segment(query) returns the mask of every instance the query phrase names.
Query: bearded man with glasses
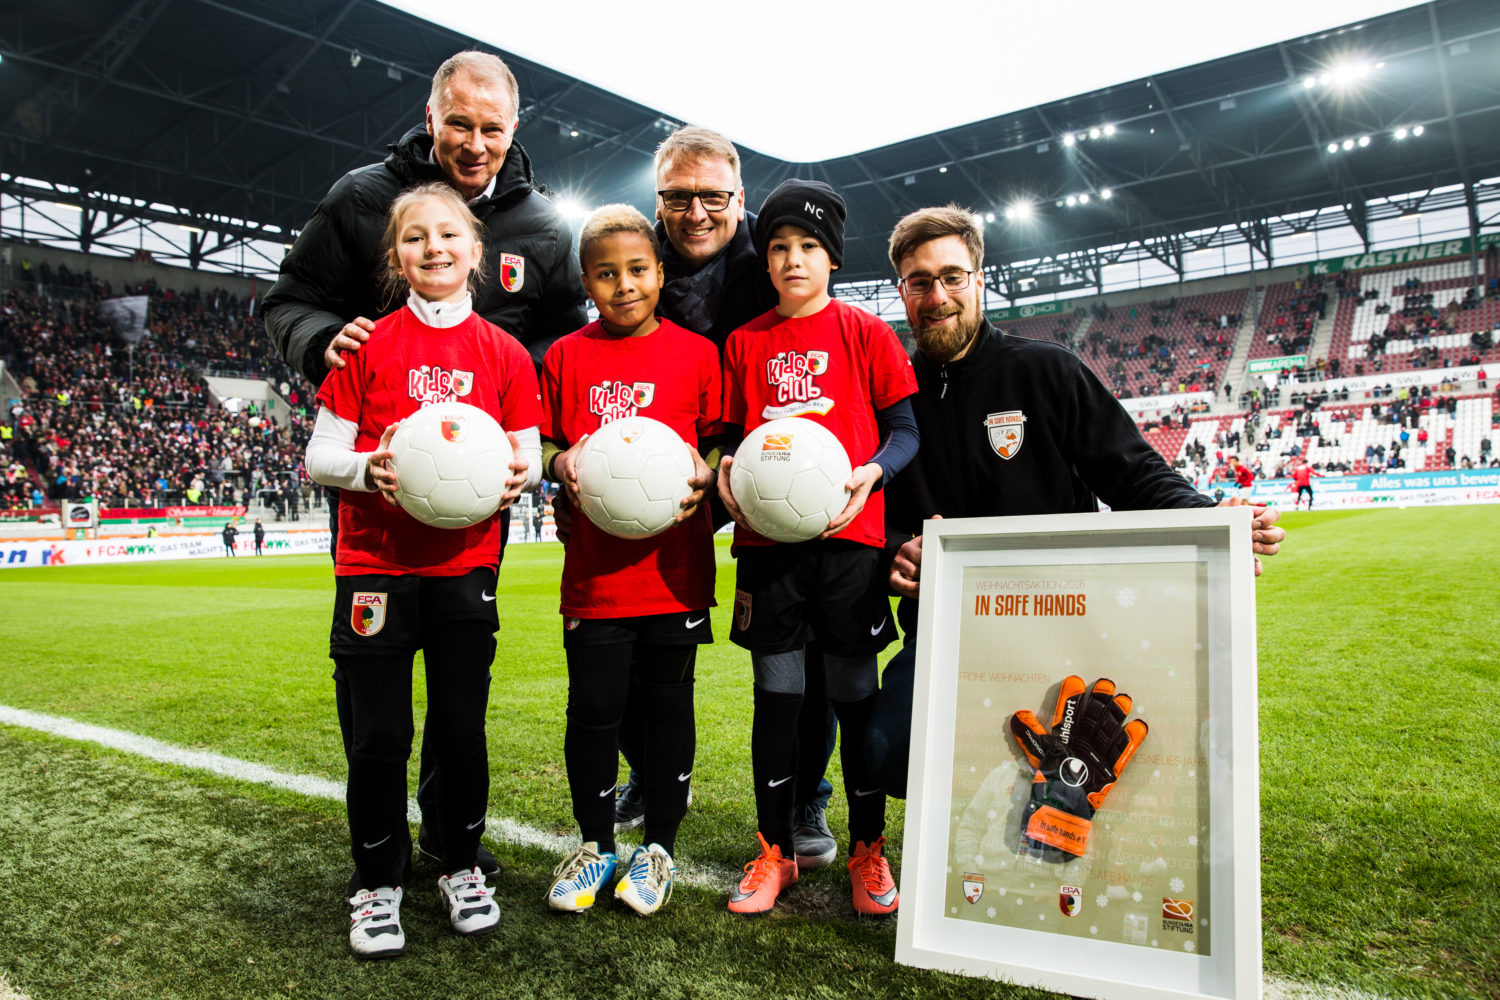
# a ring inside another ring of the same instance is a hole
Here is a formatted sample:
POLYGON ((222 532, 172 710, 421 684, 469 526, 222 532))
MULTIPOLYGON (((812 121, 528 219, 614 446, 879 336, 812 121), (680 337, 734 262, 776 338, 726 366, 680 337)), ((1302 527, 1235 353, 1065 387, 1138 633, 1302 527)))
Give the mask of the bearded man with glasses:
MULTIPOLYGON (((1146 442, 1137 425, 1095 374, 1067 347, 1010 335, 990 324, 982 311, 983 228, 970 211, 953 206, 919 210, 900 220, 891 236, 889 254, 917 348, 912 358, 919 391, 911 398, 922 444, 916 458, 885 488, 887 553, 893 556, 890 585, 902 599, 897 610, 905 645, 886 666, 866 745, 874 774, 888 795, 905 798, 913 696, 923 520, 927 519, 1098 511, 1101 498, 1114 511, 1214 506, 1213 500, 1200 494, 1146 442)), ((1254 506, 1251 543, 1257 556, 1275 554, 1286 532, 1276 525, 1279 509, 1254 506)))

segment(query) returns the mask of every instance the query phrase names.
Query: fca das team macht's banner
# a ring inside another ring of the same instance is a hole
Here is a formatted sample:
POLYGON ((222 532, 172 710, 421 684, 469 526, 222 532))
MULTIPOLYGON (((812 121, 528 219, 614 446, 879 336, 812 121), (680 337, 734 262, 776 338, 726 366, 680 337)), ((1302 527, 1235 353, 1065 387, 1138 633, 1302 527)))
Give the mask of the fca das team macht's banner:
MULTIPOLYGON (((59 541, 20 541, 0 542, 0 568, 141 562, 201 558, 228 558, 221 534, 215 533, 196 535, 168 535, 144 538, 138 537, 59 541)), ((263 549, 266 555, 326 553, 330 550, 330 532, 323 529, 303 531, 267 531, 263 549)), ((241 525, 235 551, 238 556, 253 555, 255 550, 251 528, 241 525)))
MULTIPOLYGON (((1314 477, 1311 482, 1315 509, 1456 505, 1500 502, 1500 469, 1421 471, 1388 474, 1314 477)), ((1226 495, 1245 495, 1252 503, 1290 508, 1296 501, 1296 488, 1288 478, 1256 481, 1250 494, 1239 494, 1231 483, 1221 482, 1199 491, 1211 496, 1214 489, 1223 489, 1226 495)))

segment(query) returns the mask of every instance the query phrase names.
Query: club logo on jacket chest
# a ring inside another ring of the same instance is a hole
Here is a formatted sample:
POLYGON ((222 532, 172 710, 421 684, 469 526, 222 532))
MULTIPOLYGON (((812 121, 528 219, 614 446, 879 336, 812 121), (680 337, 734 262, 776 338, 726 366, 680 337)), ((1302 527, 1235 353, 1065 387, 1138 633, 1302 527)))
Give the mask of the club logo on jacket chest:
POLYGON ((1022 446, 1027 418, 1021 409, 988 414, 984 421, 990 445, 997 455, 1003 459, 1008 460, 1014 457, 1022 446))
POLYGON ((502 253, 500 257, 499 276, 501 284, 505 291, 512 293, 519 292, 523 286, 525 274, 525 259, 521 254, 502 253))

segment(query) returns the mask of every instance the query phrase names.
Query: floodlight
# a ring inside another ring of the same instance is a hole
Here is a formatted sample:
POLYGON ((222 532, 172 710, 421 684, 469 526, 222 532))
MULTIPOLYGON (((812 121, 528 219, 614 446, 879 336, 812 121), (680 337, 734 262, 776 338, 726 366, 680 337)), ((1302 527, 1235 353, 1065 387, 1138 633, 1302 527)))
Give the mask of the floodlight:
POLYGON ((1011 207, 1007 207, 1004 212, 1005 218, 1008 220, 1014 220, 1015 216, 1015 210, 1011 207))
POLYGON ((1090 195, 1087 193, 1083 193, 1079 195, 1079 204, 1088 204, 1090 200, 1090 195))
POLYGON ((946 173, 948 170, 948 166, 941 166, 939 169, 939 173, 942 174, 946 173))
POLYGON ((1404 127, 1399 127, 1394 131, 1393 135, 1396 140, 1403 140, 1407 138, 1409 133, 1407 128, 1403 126, 1404 127))
POLYGON ((1032 216, 1034 208, 1033 204, 1029 200, 1021 199, 1017 199, 1011 203, 1010 208, 1014 213, 1014 218, 1018 220, 1026 220, 1032 216))
POLYGON ((571 197, 562 197, 557 203, 558 211, 569 219, 580 220, 588 215, 588 210, 582 203, 571 197))
POLYGON ((1091 139, 1098 139, 1101 135, 1101 129, 1097 127, 1089 129, 1088 136, 1091 139))
POLYGON ((1103 128, 1104 135, 1109 136, 1113 136, 1116 131, 1116 127, 1112 124, 1106 124, 1103 128))
POLYGON ((1328 153, 1333 154, 1337 153, 1339 149, 1338 142, 1330 142, 1327 147, 1328 153))
POLYGON ((1319 83, 1326 86, 1331 82, 1333 78, 1331 73, 1325 71, 1319 75, 1318 80, 1319 83))
POLYGON ((1075 207, 1078 203, 1078 197, 1070 195, 1065 200, 1067 207, 1075 207))
POLYGON ((993 223, 996 218, 994 212, 985 212, 985 221, 988 223, 993 223))
POLYGON ((1317 78, 1310 74, 1303 78, 1302 85, 1305 89, 1311 89, 1317 84, 1317 78))
POLYGON ((1369 135, 1359 137, 1357 144, 1362 148, 1369 146, 1371 140, 1369 135))
POLYGON ((1110 200, 1112 197, 1112 189, 1108 188, 1103 188, 1100 192, 1101 199, 1106 200, 1110 200))
POLYGON ((1346 151, 1353 149, 1355 144, 1354 139, 1346 139, 1341 143, 1341 148, 1346 151))
POLYGON ((1062 142, 1065 147, 1073 147, 1076 141, 1075 137, 1071 132, 1064 135, 1062 142))
POLYGON ((1422 125, 1417 125, 1412 128, 1412 135, 1418 137, 1422 136, 1426 128, 1422 125))
POLYGON ((360 64, 362 60, 362 56, 358 49, 354 47, 349 54, 349 64, 351 68, 357 68, 360 64))

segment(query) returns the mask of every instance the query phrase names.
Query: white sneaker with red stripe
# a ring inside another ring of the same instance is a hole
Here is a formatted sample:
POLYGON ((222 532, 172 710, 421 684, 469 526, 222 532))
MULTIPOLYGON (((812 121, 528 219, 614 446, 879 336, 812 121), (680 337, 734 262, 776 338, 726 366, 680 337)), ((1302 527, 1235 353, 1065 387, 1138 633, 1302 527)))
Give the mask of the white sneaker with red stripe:
POLYGON ((493 891, 486 883, 486 875, 477 867, 461 870, 438 878, 439 890, 448 908, 450 923, 454 931, 462 935, 480 934, 495 929, 499 920, 499 908, 493 897, 493 891))
POLYGON ((399 912, 402 895, 402 888, 386 886, 359 892, 349 898, 351 926, 349 933, 350 948, 356 957, 370 959, 400 956, 404 953, 405 937, 400 923, 399 912))

